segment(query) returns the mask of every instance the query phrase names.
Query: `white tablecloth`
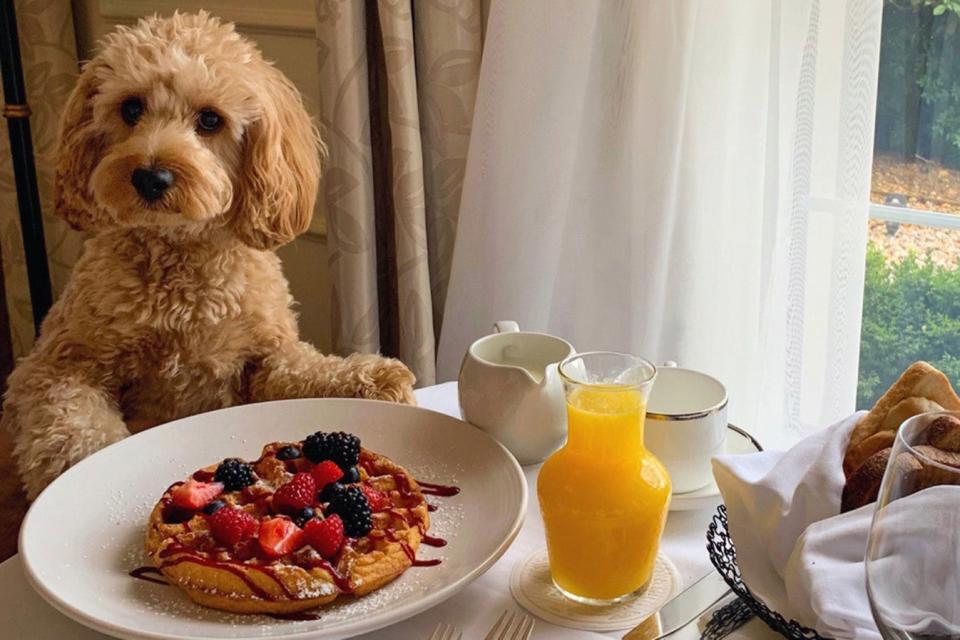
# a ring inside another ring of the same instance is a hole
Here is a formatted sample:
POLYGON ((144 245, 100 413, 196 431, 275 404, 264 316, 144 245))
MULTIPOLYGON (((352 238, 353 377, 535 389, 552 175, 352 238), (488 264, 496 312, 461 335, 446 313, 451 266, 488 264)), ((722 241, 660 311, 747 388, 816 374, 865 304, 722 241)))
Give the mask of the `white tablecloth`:
MULTIPOLYGON (((543 525, 536 502, 536 477, 539 466, 525 468, 531 499, 525 523, 516 541, 501 559, 486 573, 453 597, 436 607, 398 624, 360 637, 366 640, 426 640, 439 620, 453 624, 463 630, 465 639, 482 638, 504 610, 517 608, 509 592, 509 576, 514 563, 544 545, 543 525)), ((25 581, 18 556, 0 564, 0 638, 48 640, 102 640, 105 636, 85 628, 67 618, 45 603, 25 581)), ((670 512, 662 547, 678 568, 686 586, 711 569, 705 548, 705 532, 714 510, 709 509, 700 511, 670 512)), ((455 382, 418 390, 417 396, 420 406, 459 417, 455 382)), ((624 632, 594 633, 562 628, 538 619, 534 635, 537 640, 595 640, 621 637, 624 632)), ((777 637, 758 621, 753 621, 729 638, 744 637, 753 640, 777 637)))

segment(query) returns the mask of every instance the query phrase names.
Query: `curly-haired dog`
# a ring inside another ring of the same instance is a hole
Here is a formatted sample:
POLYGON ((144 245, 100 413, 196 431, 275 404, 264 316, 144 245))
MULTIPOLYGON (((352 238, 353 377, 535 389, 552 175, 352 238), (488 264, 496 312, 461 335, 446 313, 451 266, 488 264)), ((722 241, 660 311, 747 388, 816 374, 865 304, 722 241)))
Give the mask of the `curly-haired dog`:
POLYGON ((313 210, 319 178, 319 140, 294 86, 230 25, 204 14, 142 19, 135 27, 120 28, 106 39, 101 53, 86 65, 66 106, 61 128, 56 177, 56 211, 72 225, 91 234, 66 290, 48 314, 35 347, 10 376, 1 424, 14 435, 17 464, 30 499, 65 469, 100 448, 154 424, 213 409, 249 402, 299 397, 348 396, 412 402, 413 376, 400 362, 372 355, 324 356, 299 339, 288 287, 273 249, 306 230, 313 210))

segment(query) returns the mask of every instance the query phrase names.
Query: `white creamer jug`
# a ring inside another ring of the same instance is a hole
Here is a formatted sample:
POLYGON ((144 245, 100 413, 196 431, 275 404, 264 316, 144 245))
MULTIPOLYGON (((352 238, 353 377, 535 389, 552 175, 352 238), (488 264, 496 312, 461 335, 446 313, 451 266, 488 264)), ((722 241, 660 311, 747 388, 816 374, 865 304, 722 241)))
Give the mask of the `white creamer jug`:
POLYGON ((573 347, 563 339, 542 333, 520 331, 516 322, 504 321, 494 324, 495 333, 479 339, 470 346, 464 358, 459 375, 459 399, 462 416, 467 421, 490 434, 508 449, 522 465, 541 462, 563 444, 566 436, 566 411, 563 388, 558 372, 558 363, 575 352, 573 347))

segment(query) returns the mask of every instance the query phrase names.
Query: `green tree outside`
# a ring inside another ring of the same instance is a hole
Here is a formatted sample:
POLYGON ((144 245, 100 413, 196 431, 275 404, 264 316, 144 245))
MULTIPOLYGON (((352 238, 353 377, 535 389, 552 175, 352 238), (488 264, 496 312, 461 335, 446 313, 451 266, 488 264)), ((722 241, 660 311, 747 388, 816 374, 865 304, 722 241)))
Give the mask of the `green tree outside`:
POLYGON ((960 381, 960 270, 942 267, 912 253, 900 263, 888 262, 880 249, 870 243, 867 252, 857 407, 869 409, 910 363, 924 359, 942 371, 954 382, 960 381))

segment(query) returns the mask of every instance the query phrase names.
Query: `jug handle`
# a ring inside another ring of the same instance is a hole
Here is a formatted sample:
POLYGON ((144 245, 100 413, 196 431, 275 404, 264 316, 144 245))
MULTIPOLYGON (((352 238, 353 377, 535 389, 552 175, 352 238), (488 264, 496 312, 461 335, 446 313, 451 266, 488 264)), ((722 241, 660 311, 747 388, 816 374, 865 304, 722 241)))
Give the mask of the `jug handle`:
POLYGON ((502 333, 519 332, 519 326, 517 322, 513 321, 506 320, 504 321, 498 321, 494 323, 493 328, 495 333, 502 333))

